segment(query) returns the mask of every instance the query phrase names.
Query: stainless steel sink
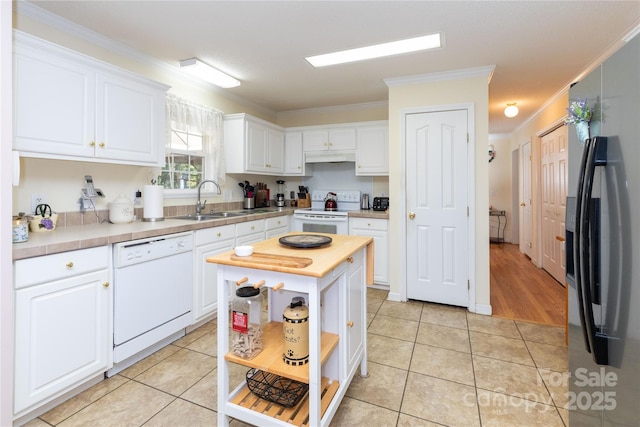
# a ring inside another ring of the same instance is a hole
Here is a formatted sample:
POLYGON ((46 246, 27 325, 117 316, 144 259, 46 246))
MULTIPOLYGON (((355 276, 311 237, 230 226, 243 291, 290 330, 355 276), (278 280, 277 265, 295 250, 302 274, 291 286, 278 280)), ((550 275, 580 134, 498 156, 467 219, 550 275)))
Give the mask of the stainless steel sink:
POLYGON ((197 221, 217 219, 224 218, 229 218, 243 216, 247 215, 250 213, 240 212, 212 212, 214 213, 195 215, 197 214, 193 214, 187 215, 174 217, 174 219, 188 220, 197 221))

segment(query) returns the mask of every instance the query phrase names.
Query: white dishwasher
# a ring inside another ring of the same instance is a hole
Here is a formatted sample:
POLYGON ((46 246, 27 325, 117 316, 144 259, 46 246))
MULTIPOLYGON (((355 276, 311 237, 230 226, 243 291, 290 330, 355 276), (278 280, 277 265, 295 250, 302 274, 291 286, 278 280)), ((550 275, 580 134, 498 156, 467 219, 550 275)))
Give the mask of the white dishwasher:
POLYGON ((188 232, 125 242, 114 245, 114 348, 113 357, 114 367, 107 372, 107 376, 113 375, 185 334, 185 328, 192 323, 193 255, 193 232, 188 232))

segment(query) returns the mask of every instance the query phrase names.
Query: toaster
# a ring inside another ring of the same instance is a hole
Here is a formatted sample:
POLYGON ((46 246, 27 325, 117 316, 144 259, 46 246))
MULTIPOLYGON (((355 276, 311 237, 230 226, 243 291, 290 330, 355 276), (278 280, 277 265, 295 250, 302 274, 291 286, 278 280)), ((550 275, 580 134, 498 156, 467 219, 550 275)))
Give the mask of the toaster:
POLYGON ((372 209, 375 211, 384 211, 388 209, 389 205, 389 197, 374 197, 373 202, 372 209))

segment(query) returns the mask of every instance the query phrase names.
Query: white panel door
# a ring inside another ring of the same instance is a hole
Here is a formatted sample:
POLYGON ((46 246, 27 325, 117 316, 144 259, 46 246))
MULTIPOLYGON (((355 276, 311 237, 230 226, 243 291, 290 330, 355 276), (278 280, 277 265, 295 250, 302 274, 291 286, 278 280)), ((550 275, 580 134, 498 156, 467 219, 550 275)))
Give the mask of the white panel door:
POLYGON ((407 298, 468 307, 468 253, 467 150, 467 109, 439 112, 411 114, 406 116, 407 210, 409 217, 407 221, 407 298))
POLYGON ((567 183, 567 127, 561 127, 541 138, 542 200, 542 266, 547 271, 559 282, 564 283, 565 268, 564 259, 564 237, 567 183))
POLYGON ((521 205, 523 213, 523 226, 522 243, 519 249, 530 258, 532 258, 532 249, 533 245, 532 241, 533 235, 533 223, 531 198, 531 143, 529 141, 522 145, 522 188, 521 205))

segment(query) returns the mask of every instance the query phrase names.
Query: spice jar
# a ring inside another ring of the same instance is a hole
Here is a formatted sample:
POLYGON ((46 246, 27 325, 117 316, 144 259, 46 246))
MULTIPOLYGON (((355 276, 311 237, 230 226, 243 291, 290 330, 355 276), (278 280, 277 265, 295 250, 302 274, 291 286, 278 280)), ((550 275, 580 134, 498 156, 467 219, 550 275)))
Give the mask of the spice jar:
POLYGON ((262 306, 263 298, 259 290, 250 286, 246 286, 236 289, 236 296, 232 302, 231 315, 232 324, 231 343, 230 342, 232 351, 235 355, 245 359, 251 359, 261 352, 263 347, 262 338, 262 306))

